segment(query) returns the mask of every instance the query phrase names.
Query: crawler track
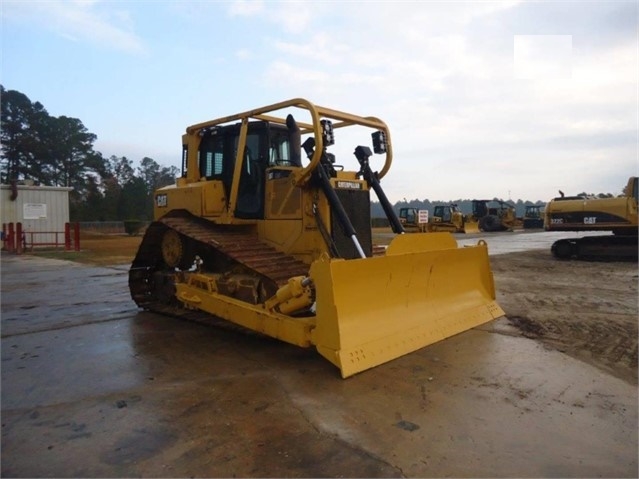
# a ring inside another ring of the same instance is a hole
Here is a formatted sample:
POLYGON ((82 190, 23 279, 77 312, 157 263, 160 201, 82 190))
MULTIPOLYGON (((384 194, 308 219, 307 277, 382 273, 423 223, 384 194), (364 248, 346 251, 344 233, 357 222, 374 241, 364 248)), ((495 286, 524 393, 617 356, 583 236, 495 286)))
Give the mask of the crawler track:
POLYGON ((292 277, 308 274, 308 265, 261 242, 254 230, 214 224, 185 213, 170 215, 152 223, 147 230, 129 272, 129 285, 132 298, 138 306, 146 310, 202 322, 219 324, 226 323, 206 313, 184 309, 175 298, 174 276, 175 272, 164 263, 161 253, 161 243, 164 232, 168 229, 173 229, 188 239, 190 252, 208 258, 215 257, 219 269, 213 272, 221 273, 240 266, 243 270, 260 277, 270 290, 275 290, 286 283, 292 277))
POLYGON ((573 258, 580 260, 593 261, 637 261, 638 253, 638 240, 637 236, 612 235, 608 236, 594 236, 571 239, 564 239, 556 241, 551 248, 551 252, 556 258, 566 260, 573 258))

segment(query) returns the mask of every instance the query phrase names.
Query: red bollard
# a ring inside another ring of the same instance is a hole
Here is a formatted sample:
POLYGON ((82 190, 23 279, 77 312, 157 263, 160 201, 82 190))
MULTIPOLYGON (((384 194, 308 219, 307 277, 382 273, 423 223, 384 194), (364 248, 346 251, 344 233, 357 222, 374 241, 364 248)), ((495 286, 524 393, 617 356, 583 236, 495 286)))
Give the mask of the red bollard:
POLYGON ((79 223, 77 222, 75 223, 74 224, 74 247, 75 251, 80 251, 80 230, 79 223))
POLYGON ((70 252, 71 248, 71 240, 70 227, 70 223, 66 222, 64 226, 65 249, 65 250, 70 252))
POLYGON ((15 251, 15 240, 14 223, 9 223, 8 227, 7 246, 7 251, 14 253, 15 251))
POLYGON ((20 222, 16 223, 16 253, 20 255, 23 253, 23 247, 25 239, 24 232, 23 234, 22 228, 22 224, 23 223, 20 222))

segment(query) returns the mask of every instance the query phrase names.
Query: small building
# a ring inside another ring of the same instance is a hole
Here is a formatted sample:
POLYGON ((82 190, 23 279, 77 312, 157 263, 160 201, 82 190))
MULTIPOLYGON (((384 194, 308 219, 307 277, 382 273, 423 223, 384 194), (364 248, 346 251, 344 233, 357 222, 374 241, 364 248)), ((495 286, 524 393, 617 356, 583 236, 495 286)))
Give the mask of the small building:
POLYGON ((0 220, 1 224, 22 223, 22 229, 25 233, 25 238, 28 244, 47 243, 64 243, 65 223, 69 223, 69 193, 73 188, 67 187, 36 186, 28 180, 24 180, 24 184, 8 185, 0 185, 0 220))

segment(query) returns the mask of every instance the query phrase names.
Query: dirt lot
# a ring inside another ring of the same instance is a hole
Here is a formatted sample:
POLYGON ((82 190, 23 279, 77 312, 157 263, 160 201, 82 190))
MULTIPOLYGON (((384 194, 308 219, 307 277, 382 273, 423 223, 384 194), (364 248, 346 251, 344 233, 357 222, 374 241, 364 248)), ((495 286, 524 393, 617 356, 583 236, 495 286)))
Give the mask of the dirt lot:
POLYGON ((524 336, 541 340, 547 345, 593 365, 633 384, 637 384, 638 316, 638 276, 637 263, 609 262, 557 261, 546 250, 536 250, 523 253, 514 253, 491 257, 499 303, 507 314, 509 322, 518 328, 524 336))
MULTIPOLYGON (((521 335, 540 340, 546 345, 593 365, 632 384, 637 384, 638 336, 638 277, 637 262, 606 262, 556 261, 545 249, 491 256, 491 260, 499 303, 506 312, 509 324, 515 326, 521 335)), ((82 252, 61 252, 45 253, 46 256, 97 265, 122 264, 131 262, 142 236, 96 235, 84 234, 81 241, 82 252)), ((503 329, 503 334, 513 334, 512 329, 503 329)))
MULTIPOLYGON (((87 264, 2 254, 2 477, 604 477, 637 477, 637 263, 576 263, 553 261, 547 249, 510 254, 511 246, 529 246, 551 241, 541 233, 512 238, 505 234, 487 239, 500 303, 509 315, 344 380, 314 349, 304 350, 278 341, 172 319, 137 309, 127 289, 127 270, 141 237, 83 236, 82 252, 46 254, 87 264)), ((460 244, 478 239, 457 237, 460 244)))

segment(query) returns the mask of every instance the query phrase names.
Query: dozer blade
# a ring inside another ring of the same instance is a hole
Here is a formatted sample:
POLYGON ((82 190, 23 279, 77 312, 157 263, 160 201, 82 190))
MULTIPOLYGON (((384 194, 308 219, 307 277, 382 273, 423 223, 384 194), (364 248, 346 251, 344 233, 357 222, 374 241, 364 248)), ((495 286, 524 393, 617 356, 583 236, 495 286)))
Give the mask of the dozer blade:
POLYGON ((339 367, 344 378, 386 362, 499 317, 505 314, 495 301, 494 283, 485 242, 472 247, 458 248, 454 237, 448 233, 427 233, 423 234, 400 235, 391 242, 385 256, 351 260, 320 260, 312 264, 310 273, 316 289, 316 326, 312 336, 312 341, 320 354, 339 367))
POLYGON ((464 224, 464 233, 469 234, 475 233, 479 233, 479 226, 478 222, 474 221, 470 221, 465 223, 464 224))

